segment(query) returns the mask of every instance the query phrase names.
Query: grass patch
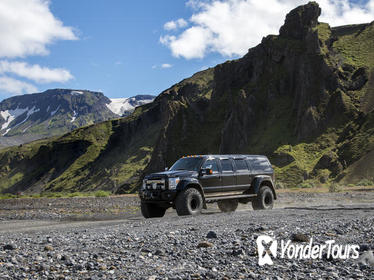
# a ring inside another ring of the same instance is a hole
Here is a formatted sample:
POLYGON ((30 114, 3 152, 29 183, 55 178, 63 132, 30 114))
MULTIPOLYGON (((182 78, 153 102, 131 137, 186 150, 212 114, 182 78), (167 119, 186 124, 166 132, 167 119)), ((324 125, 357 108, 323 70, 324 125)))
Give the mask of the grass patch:
MULTIPOLYGON (((374 23, 361 30, 357 30, 357 32, 348 32, 339 36, 337 41, 334 42, 333 47, 336 50, 342 55, 347 63, 360 67, 364 66, 368 66, 372 68, 374 65, 374 58, 373 54, 374 44, 374 23)), ((338 32, 339 28, 335 30, 338 32)))
POLYGON ((9 193, 1 194, 0 195, 0 199, 9 199, 30 198, 63 198, 84 197, 108 197, 112 194, 110 191, 98 190, 99 191, 85 192, 44 192, 33 194, 20 194, 18 195, 9 193))
POLYGON ((95 197, 106 197, 110 196, 111 192, 100 190, 98 192, 97 190, 94 194, 95 197))
POLYGON ((297 184, 297 188, 303 188, 301 189, 310 188, 314 188, 315 186, 312 182, 308 182, 307 181, 303 182, 298 185, 297 184))
POLYGON ((322 43, 323 43, 321 49, 321 50, 323 54, 327 54, 329 52, 328 47, 326 44, 326 42, 330 39, 331 35, 331 31, 330 26, 326 23, 319 23, 315 29, 318 33, 318 36, 322 43))
POLYGON ((339 192, 340 190, 340 186, 336 183, 332 183, 329 187, 329 192, 332 193, 339 192))
POLYGON ((0 194, 0 199, 12 199, 20 197, 18 196, 13 194, 7 193, 3 194, 0 194))
POLYGON ((360 186, 374 186, 374 182, 368 179, 363 179, 361 180, 355 185, 360 186))

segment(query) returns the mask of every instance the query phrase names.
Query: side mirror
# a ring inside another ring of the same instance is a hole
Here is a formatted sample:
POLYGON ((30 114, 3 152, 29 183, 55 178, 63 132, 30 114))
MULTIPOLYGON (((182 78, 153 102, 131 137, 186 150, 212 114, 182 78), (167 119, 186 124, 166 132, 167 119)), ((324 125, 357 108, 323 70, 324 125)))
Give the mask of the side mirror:
POLYGON ((169 168, 167 167, 165 167, 165 171, 168 171, 169 168))
POLYGON ((212 169, 208 168, 204 169, 201 169, 201 175, 209 175, 213 174, 213 173, 212 169))

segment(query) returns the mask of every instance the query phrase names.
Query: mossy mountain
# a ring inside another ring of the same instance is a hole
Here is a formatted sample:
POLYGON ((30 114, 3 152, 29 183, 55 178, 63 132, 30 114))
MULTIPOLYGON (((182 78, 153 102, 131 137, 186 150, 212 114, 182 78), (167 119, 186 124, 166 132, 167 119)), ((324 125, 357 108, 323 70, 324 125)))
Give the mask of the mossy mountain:
POLYGON ((229 153, 266 154, 275 166, 277 180, 289 186, 294 186, 306 180, 352 182, 365 178, 373 179, 374 173, 374 23, 331 28, 328 24, 317 22, 321 11, 317 3, 312 2, 290 11, 278 35, 266 36, 259 45, 249 50, 243 58, 218 65, 214 68, 200 72, 162 92, 153 102, 137 108, 129 117, 108 121, 78 129, 61 137, 36 142, 20 147, 0 150, 0 189, 4 192, 29 191, 85 191, 99 189, 121 192, 134 190, 145 173, 160 170, 170 165, 181 156, 189 154, 229 153))
POLYGON ((0 146, 8 146, 22 144, 34 140, 63 134, 77 128, 130 114, 136 106, 152 101, 153 96, 141 95, 130 98, 114 99, 110 99, 102 94, 104 93, 85 90, 57 89, 52 89, 41 93, 29 94, 11 97, 0 102, 0 146))

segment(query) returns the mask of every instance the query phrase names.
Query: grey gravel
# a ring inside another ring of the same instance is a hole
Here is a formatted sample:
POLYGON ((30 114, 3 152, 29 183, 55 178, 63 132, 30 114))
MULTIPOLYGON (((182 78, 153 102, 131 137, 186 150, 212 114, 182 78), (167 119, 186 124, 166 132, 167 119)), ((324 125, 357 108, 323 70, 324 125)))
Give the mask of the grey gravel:
MULTIPOLYGON (((214 205, 197 217, 177 217, 174 211, 167 211, 165 218, 143 219, 137 211, 121 220, 115 215, 113 220, 88 220, 46 219, 47 215, 41 214, 42 220, 15 220, 13 216, 17 211, 11 212, 11 218, 0 221, 0 279, 374 279, 374 265, 372 248, 374 248, 374 200, 368 201, 372 194, 367 192, 365 199, 359 205, 355 200, 344 204, 345 194, 336 194, 336 204, 324 202, 320 195, 289 195, 299 203, 285 203, 289 198, 283 193, 284 200, 279 200, 278 208, 270 211, 254 211, 242 206, 236 213, 220 213, 214 205), (274 265, 258 266, 256 239, 260 235, 268 235, 278 239, 290 239, 295 233, 313 238, 314 244, 321 244, 333 238, 338 244, 357 244, 362 246, 359 260, 332 259, 300 260, 275 258, 274 265), (14 245, 14 250, 4 249, 8 245, 14 245)), ((133 198, 123 197, 122 205, 132 205, 133 198)), ((325 200, 334 198, 329 194, 325 200)), ((91 199, 93 205, 96 199, 91 199)))
POLYGON ((212 231, 209 231, 206 236, 206 238, 217 238, 217 236, 216 232, 212 231))
POLYGON ((16 245, 12 244, 7 244, 3 246, 3 250, 15 250, 16 249, 16 245))

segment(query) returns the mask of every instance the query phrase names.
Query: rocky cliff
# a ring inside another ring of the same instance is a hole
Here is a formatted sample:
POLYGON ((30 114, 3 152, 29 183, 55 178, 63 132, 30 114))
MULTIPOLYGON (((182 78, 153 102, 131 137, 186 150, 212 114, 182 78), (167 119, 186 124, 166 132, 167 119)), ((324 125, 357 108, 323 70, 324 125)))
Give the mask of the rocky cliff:
POLYGON ((339 181, 348 183, 357 181, 363 178, 374 179, 374 23, 332 28, 327 24, 317 22, 321 11, 317 3, 311 2, 288 13, 279 35, 266 36, 259 45, 249 50, 243 58, 225 63, 198 73, 161 93, 152 103, 138 107, 131 116, 76 130, 60 138, 33 143, 19 148, 7 149, 0 152, 0 188, 3 192, 28 191, 43 191, 107 189, 114 191, 132 191, 145 173, 162 169, 170 165, 180 156, 188 154, 229 153, 266 154, 275 166, 277 180, 289 186, 294 186, 304 181, 323 182, 339 181))

